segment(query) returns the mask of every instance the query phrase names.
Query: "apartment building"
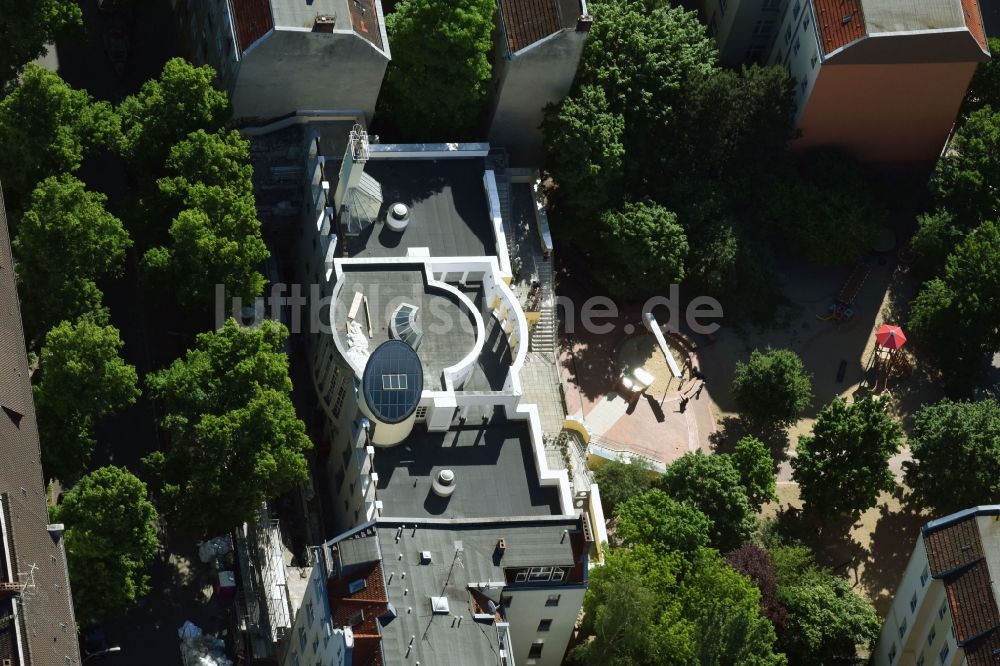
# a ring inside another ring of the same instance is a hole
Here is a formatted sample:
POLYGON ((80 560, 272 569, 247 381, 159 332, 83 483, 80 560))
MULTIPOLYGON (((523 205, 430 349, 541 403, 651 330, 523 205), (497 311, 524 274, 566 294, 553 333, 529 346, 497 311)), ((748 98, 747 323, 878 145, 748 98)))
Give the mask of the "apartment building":
POLYGON ((976 66, 990 57, 978 0, 783 0, 779 2, 705 0, 702 8, 727 62, 756 62, 785 66, 795 82, 796 107, 795 122, 800 134, 793 147, 801 151, 822 147, 844 149, 862 162, 875 166, 925 166, 934 162, 945 144, 976 66))
POLYGON ((212 65, 218 73, 221 86, 230 94, 235 117, 239 119, 269 119, 298 111, 339 112, 345 115, 360 115, 370 122, 390 55, 380 0, 209 0, 202 2, 175 0, 175 9, 192 56, 198 62, 212 65))
POLYGON ((73 666, 82 664, 77 634, 61 524, 48 524, 48 505, 40 458, 40 448, 6 217, 2 193, 0 189, 0 303, 0 356, 5 360, 0 375, 0 563, 0 663, 9 666, 73 666))
POLYGON ((1000 613, 998 609, 996 584, 1000 565, 1000 505, 974 507, 928 523, 922 529, 885 621, 872 658, 873 666, 891 666, 895 664, 922 666, 985 666, 995 664, 1000 656, 1000 613))
POLYGON ((512 164, 522 166, 537 166, 542 160, 542 134, 540 129, 545 105, 563 100, 570 90, 592 21, 585 0, 497 0, 497 29, 494 34, 495 40, 493 77, 493 95, 489 136, 490 142, 507 150, 512 164))
POLYGON ((424 664, 560 664, 581 606, 589 566, 600 558, 600 544, 607 541, 598 489, 586 473, 571 477, 560 455, 558 465, 545 447, 538 408, 522 400, 521 372, 528 356, 528 319, 514 291, 499 189, 489 144, 383 144, 371 142, 362 126, 338 121, 306 124, 301 130, 305 196, 297 243, 296 282, 307 286, 311 321, 303 321, 300 339, 310 372, 320 421, 312 486, 331 531, 302 572, 306 588, 280 560, 279 547, 268 547, 266 517, 247 534, 249 543, 263 544, 245 558, 263 574, 245 576, 257 583, 254 604, 272 654, 284 665, 409 663, 411 659, 424 664))

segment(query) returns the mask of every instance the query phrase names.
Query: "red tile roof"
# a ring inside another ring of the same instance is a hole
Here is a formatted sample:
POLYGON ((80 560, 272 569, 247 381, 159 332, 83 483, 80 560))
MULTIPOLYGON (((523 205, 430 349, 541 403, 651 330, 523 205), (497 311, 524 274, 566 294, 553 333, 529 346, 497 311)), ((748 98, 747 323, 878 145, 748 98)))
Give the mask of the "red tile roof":
POLYGON ((356 666, 382 666, 381 639, 377 618, 387 612, 388 606, 381 562, 375 562, 365 569, 341 578, 331 578, 328 582, 328 594, 332 610, 332 626, 337 627, 351 625, 354 636, 354 647, 352 651, 352 663, 356 666), (365 580, 365 587, 352 595, 348 590, 350 583, 362 578, 365 580), (358 611, 363 611, 363 620, 352 625, 358 611))
POLYGON ((824 54, 828 54, 864 36, 866 32, 864 15, 861 0, 813 0, 814 12, 821 39, 824 54))
POLYGON ((515 52, 560 30, 561 26, 557 0, 501 0, 500 9, 507 37, 508 48, 511 53, 515 52))
POLYGON ((957 639, 960 644, 985 635, 1000 626, 1000 613, 993 595, 988 565, 985 560, 979 560, 968 568, 946 580, 945 584, 947 595, 951 608, 957 639))
POLYGON ((924 542, 932 574, 939 578, 951 572, 969 565, 983 558, 983 550, 975 514, 962 520, 924 535, 924 542))
POLYGON ((240 52, 244 52, 255 42, 266 34, 269 30, 273 29, 274 25, 269 0, 230 0, 233 13, 234 25, 240 52))
POLYGON ((352 0, 349 4, 352 26, 356 32, 381 50, 383 46, 377 10, 374 0, 352 0))
POLYGON ((987 39, 978 0, 962 0, 962 4, 966 25, 976 40, 985 51, 988 51, 987 39))

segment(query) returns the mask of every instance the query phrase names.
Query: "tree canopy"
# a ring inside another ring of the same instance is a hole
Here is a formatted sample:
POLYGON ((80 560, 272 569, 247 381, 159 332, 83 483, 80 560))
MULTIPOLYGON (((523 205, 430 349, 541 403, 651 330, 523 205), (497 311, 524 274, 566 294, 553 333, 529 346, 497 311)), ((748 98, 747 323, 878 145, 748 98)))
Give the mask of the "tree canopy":
POLYGON ((773 458, 764 443, 752 436, 747 436, 738 441, 733 452, 730 457, 739 474, 751 505, 758 512, 765 503, 776 501, 776 479, 773 458))
POLYGON ((119 354, 123 346, 118 330, 111 326, 101 326, 85 319, 75 322, 63 321, 47 333, 40 357, 41 380, 33 388, 38 411, 43 465, 47 474, 66 483, 74 481, 90 461, 94 445, 91 433, 96 422, 106 414, 134 403, 139 395, 137 372, 134 367, 125 363, 119 354))
POLYGON ((949 149, 938 161, 932 181, 938 203, 954 215, 961 228, 971 231, 980 221, 1000 219, 1000 198, 994 184, 1000 181, 1000 107, 985 106, 971 113, 957 130, 949 145, 949 149))
POLYGON ((812 401, 811 375, 806 372, 799 356, 790 350, 769 348, 765 351, 754 350, 747 362, 737 362, 732 383, 732 391, 742 414, 757 423, 779 426, 787 426, 796 421, 812 401))
POLYGON ((647 202, 625 202, 621 209, 605 212, 602 221, 602 231, 604 235, 605 258, 603 267, 605 283, 613 295, 626 297, 633 296, 640 290, 660 287, 665 288, 671 284, 680 282, 685 275, 685 261, 688 245, 684 229, 678 224, 676 215, 659 205, 647 202))
POLYGON ((984 222, 962 240, 947 258, 943 276, 924 283, 911 308, 909 326, 917 342, 936 358, 950 390, 957 395, 968 394, 983 371, 987 355, 1000 347, 1000 223, 984 222))
POLYGON ((701 548, 686 562, 678 556, 658 556, 650 547, 641 545, 633 548, 611 550, 604 565, 592 572, 584 603, 583 632, 596 638, 573 649, 569 656, 572 662, 589 666, 672 665, 731 663, 779 666, 786 663, 783 655, 774 653, 775 633, 770 621, 760 615, 760 594, 752 582, 729 567, 715 551, 701 548))
POLYGON ((1000 502, 1000 406, 994 398, 975 402, 954 402, 947 400, 921 407, 914 416, 913 430, 908 440, 913 460, 904 464, 906 482, 913 492, 913 498, 918 505, 933 508, 937 515, 945 515, 977 505, 1000 502))
POLYGON ((635 496, 640 495, 652 487, 655 474, 650 465, 641 459, 633 459, 629 462, 614 460, 606 461, 594 471, 595 480, 599 487, 602 502, 606 515, 610 516, 614 514, 618 505, 635 496))
POLYGON ((82 182, 69 174, 49 177, 39 183, 32 194, 29 207, 19 221, 13 247, 16 256, 25 322, 29 340, 39 337, 58 322, 97 312, 96 320, 102 321, 101 294, 95 283, 101 277, 120 274, 127 249, 131 246, 131 241, 120 220, 105 209, 106 198, 103 194, 87 190, 82 182))
POLYGON ((143 176, 160 173, 172 146, 197 129, 217 129, 229 116, 231 111, 227 95, 214 87, 215 71, 209 66, 196 67, 182 58, 174 58, 166 62, 159 78, 146 81, 138 92, 125 98, 118 107, 123 130, 122 152, 143 176))
POLYGON ((804 160, 794 172, 790 171, 774 181, 768 191, 767 212, 771 223, 777 227, 800 256, 811 263, 819 265, 837 265, 856 261, 877 242, 885 214, 859 169, 849 158, 835 153, 822 153, 804 160))
POLYGON ((699 510, 711 520, 710 544, 723 552, 736 548, 750 537, 754 527, 754 512, 742 483, 740 475, 728 455, 705 455, 699 451, 686 454, 670 465, 656 485, 673 499, 687 504, 699 510))
MULTIPOLYGON (((108 102, 95 102, 86 91, 73 89, 59 75, 32 64, 26 68, 18 84, 7 96, 0 99, 0 174, 8 207, 13 211, 20 210, 34 187, 46 177, 78 171, 85 154, 95 148, 113 145, 119 135, 120 121, 108 102)), ((32 4, 31 10, 20 9, 16 12, 33 11, 36 3, 51 8, 76 4, 55 0, 45 0, 32 4)), ((5 17, 0 28, 0 34, 5 33, 8 25, 5 17)))
POLYGON ((708 545, 711 520, 699 510, 673 500, 660 490, 654 489, 633 497, 616 507, 616 538, 625 545, 645 544, 654 547, 658 552, 673 551, 690 554, 708 545))
POLYGON ((838 398, 818 413, 811 436, 800 436, 796 457, 791 460, 794 480, 799 483, 800 494, 808 510, 822 516, 855 515, 875 505, 879 494, 896 489, 896 482, 888 464, 889 458, 898 452, 903 432, 900 424, 887 413, 883 401, 866 397, 851 404, 838 398))
POLYGON ((378 114, 385 114, 392 125, 408 140, 433 141, 450 141, 475 135, 485 119, 485 106, 491 74, 495 4, 492 0, 401 0, 385 19, 387 35, 392 46, 393 58, 388 66, 379 99, 378 114))
POLYGON ((612 291, 641 270, 654 277, 641 283, 650 292, 682 278, 711 293, 740 291, 749 296, 736 302, 757 304, 761 290, 770 286, 761 245, 750 241, 754 227, 746 225, 761 183, 780 161, 791 132, 793 85, 783 67, 749 67, 737 72, 718 67, 717 50, 696 14, 658 2, 654 7, 640 0, 597 0, 593 11, 594 19, 570 93, 561 103, 547 107, 542 127, 548 167, 555 185, 549 196, 554 226, 567 231, 566 237, 591 255, 598 275, 612 291), (634 267, 617 247, 631 244, 634 267))
POLYGON ((123 467, 107 466, 98 469, 85 476, 63 498, 62 503, 53 509, 55 520, 66 524, 64 536, 76 616, 82 625, 122 615, 138 598, 149 591, 147 567, 158 551, 159 545, 156 528, 158 514, 149 499, 146 485, 123 467))
POLYGON ((169 447, 144 459, 156 479, 156 488, 166 515, 187 530, 205 536, 224 532, 253 517, 261 504, 307 479, 308 469, 304 454, 311 446, 303 424, 296 416, 292 401, 287 357, 282 350, 288 333, 282 324, 266 319, 258 328, 243 328, 230 318, 219 331, 198 335, 195 348, 166 368, 147 376, 151 396, 160 404, 160 423, 170 438, 169 447))
POLYGON ((777 577, 771 557, 767 550, 755 542, 748 542, 725 555, 726 562, 735 570, 741 574, 748 577, 757 587, 761 595, 761 608, 764 616, 771 622, 780 638, 784 633, 787 620, 787 611, 777 597, 777 577))
POLYGON ((82 12, 79 2, 72 0, 36 0, 26 3, 15 0, 0 0, 0 44, 5 45, 0 54, 0 95, 11 85, 27 64, 46 53, 46 45, 54 41, 57 36, 82 28, 82 12))
MULTIPOLYGON (((1000 109, 1000 66, 991 58, 978 65, 965 97, 960 115, 966 117, 971 113, 985 106, 990 106, 996 109, 1000 109)), ((988 39, 989 53, 1000 53, 1000 38, 993 37, 988 39)))

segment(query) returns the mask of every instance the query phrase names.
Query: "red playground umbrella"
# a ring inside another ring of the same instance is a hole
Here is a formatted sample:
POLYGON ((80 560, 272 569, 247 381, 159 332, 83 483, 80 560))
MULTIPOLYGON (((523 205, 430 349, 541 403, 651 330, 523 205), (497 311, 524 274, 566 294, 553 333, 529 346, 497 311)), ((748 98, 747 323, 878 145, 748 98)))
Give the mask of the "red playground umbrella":
POLYGON ((903 346, 907 339, 905 335, 899 326, 891 325, 883 325, 876 331, 876 339, 880 346, 893 350, 897 350, 903 346))

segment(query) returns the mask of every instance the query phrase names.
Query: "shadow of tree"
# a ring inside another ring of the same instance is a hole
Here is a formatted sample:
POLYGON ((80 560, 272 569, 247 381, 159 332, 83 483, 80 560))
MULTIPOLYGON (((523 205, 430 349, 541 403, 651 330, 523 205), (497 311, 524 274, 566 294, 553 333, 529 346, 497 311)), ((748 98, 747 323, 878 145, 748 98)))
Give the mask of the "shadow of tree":
POLYGON ((813 551, 817 563, 839 575, 844 575, 854 587, 862 583, 859 567, 867 562, 869 554, 865 547, 852 536, 851 532, 857 525, 855 517, 845 517, 821 522, 818 518, 806 511, 789 506, 775 516, 775 531, 787 540, 801 542, 813 551))
POLYGON ((747 436, 754 436, 763 442, 768 449, 774 462, 775 472, 781 463, 788 459, 788 450, 790 442, 786 429, 772 424, 756 424, 741 416, 727 416, 719 421, 717 430, 709 435, 709 441, 714 453, 732 453, 740 439, 747 436))
POLYGON ((879 505, 879 518, 870 541, 870 550, 862 576, 862 583, 867 595, 871 599, 880 615, 885 615, 891 602, 902 573, 908 562, 921 526, 930 519, 910 503, 902 500, 903 490, 899 489, 896 494, 903 507, 897 512, 892 512, 887 504, 879 505))

